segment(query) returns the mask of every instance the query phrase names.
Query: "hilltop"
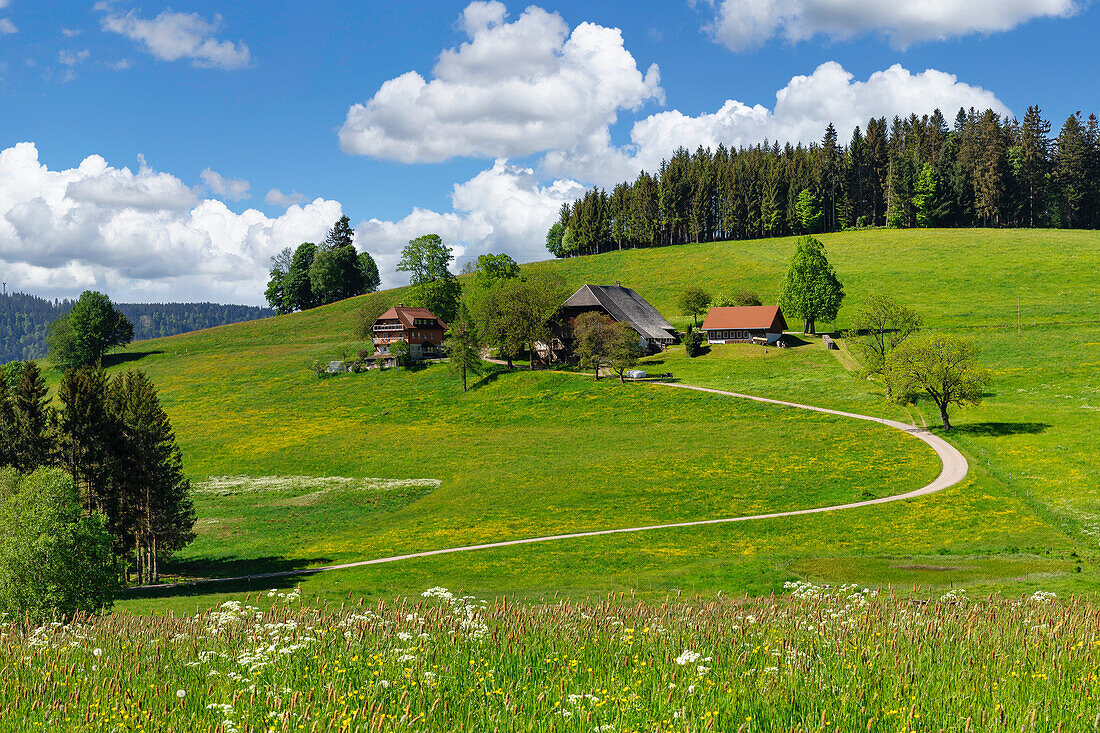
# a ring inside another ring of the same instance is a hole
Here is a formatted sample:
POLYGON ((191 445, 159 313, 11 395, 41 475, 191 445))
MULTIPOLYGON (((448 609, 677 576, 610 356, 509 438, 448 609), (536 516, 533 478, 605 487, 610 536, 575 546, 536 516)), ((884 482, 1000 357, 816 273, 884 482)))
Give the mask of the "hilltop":
MULTIPOLYGON (((198 480, 225 475, 375 478, 392 482, 431 479, 439 484, 386 484, 392 491, 255 483, 233 493, 198 493, 200 539, 180 557, 183 573, 213 576, 286 569, 493 540, 814 505, 915 488, 939 470, 933 455, 916 441, 852 421, 642 385, 595 384, 571 375, 494 371, 465 397, 445 369, 348 375, 317 381, 305 364, 357 347, 350 334, 359 302, 354 299, 306 312, 134 344, 114 358, 118 367, 140 366, 157 382, 183 448, 188 472, 198 480)), ((1091 589, 1097 577, 1089 547, 1099 481, 1089 427, 1096 401, 1100 306, 1094 275, 1100 268, 1100 233, 995 230, 905 231, 848 232, 822 237, 853 304, 871 291, 886 292, 924 312, 928 328, 947 328, 979 338, 996 380, 983 408, 959 413, 951 440, 969 455, 972 471, 963 483, 940 494, 904 503, 744 525, 684 529, 502 549, 303 577, 303 592, 328 597, 405 593, 440 584, 488 595, 511 591, 532 599, 630 589, 661 596, 671 590, 768 592, 792 579, 873 584, 980 584, 988 588, 1091 589), (1019 337, 1014 326, 1018 296, 1025 321, 1019 337)), ((676 348, 648 361, 650 371, 671 371, 678 381, 922 422, 921 404, 908 411, 883 403, 874 384, 853 379, 848 352, 828 352, 815 342, 784 352, 731 344, 692 361, 676 348)), ((676 321, 674 298, 689 282, 713 291, 748 286, 773 301, 794 240, 776 239, 626 251, 548 263, 572 285, 623 281, 676 321)), ((142 595, 122 607, 161 608, 165 602, 142 595)), ((245 586, 199 590, 219 598, 245 586)), ((193 609, 192 599, 172 602, 193 609)))

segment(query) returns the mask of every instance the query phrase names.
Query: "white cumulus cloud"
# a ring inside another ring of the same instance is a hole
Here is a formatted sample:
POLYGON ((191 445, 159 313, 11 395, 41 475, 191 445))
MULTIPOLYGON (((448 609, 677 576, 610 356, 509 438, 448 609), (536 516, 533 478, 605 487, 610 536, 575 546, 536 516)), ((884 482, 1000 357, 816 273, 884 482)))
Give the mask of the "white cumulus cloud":
POLYGON ((636 109, 648 101, 664 99, 656 64, 643 75, 632 55, 624 48, 621 31, 585 22, 571 30, 559 15, 531 5, 513 22, 508 22, 504 4, 495 2, 471 2, 458 23, 469 39, 458 48, 442 51, 429 81, 414 70, 385 82, 369 101, 350 107, 339 135, 344 152, 407 162, 438 162, 457 156, 522 157, 535 152, 569 147, 614 123, 621 109, 636 109))
POLYGON ((286 207, 295 204, 300 204, 305 200, 305 196, 297 191, 287 194, 276 188, 271 188, 265 196, 265 202, 270 205, 286 207))
POLYGON ((96 9, 106 13, 102 20, 102 29, 123 35, 142 44, 149 53, 160 60, 171 61, 189 58, 194 66, 204 68, 236 69, 248 66, 251 60, 249 48, 244 43, 218 39, 215 35, 222 27, 222 16, 216 15, 209 21, 194 13, 181 13, 164 11, 152 19, 141 18, 133 11, 118 15, 108 4, 97 4, 96 9))
POLYGON ((715 7, 715 17, 707 29, 718 40, 734 51, 756 48, 776 36, 792 42, 807 40, 819 35, 840 39, 871 33, 884 34, 895 46, 903 48, 918 41, 943 39, 977 33, 986 34, 1005 31, 1039 17, 1068 17, 1082 8, 1082 0, 920 0, 884 3, 880 0, 717 0, 709 3, 715 7))
POLYGON ((437 233, 456 251, 456 270, 463 262, 489 252, 507 252, 520 262, 546 258, 545 234, 556 219, 561 205, 583 194, 584 187, 575 181, 559 180, 542 184, 533 169, 497 160, 493 166, 467 181, 454 186, 451 198, 453 211, 444 213, 418 208, 399 221, 372 219, 360 223, 357 229, 357 245, 373 254, 383 274, 384 284, 388 286, 404 281, 394 272, 402 249, 413 238, 430 233, 437 233))
POLYGON ((211 300, 223 302, 262 303, 271 256, 284 247, 321 239, 342 213, 340 202, 320 199, 301 206, 290 206, 284 214, 274 219, 253 208, 237 214, 216 198, 200 199, 176 177, 142 164, 137 171, 110 166, 101 156, 90 155, 75 169, 51 170, 39 161, 37 146, 25 141, 0 152, 0 270, 11 287, 49 297, 71 297, 88 288, 103 289, 116 300, 211 300))
POLYGON ((18 29, 13 22, 8 18, 0 18, 0 34, 13 34, 18 33, 18 29))
POLYGON ((240 201, 250 197, 250 184, 247 180, 227 178, 207 167, 200 174, 201 179, 209 191, 214 194, 232 201, 240 201))
POLYGON ((898 64, 860 81, 836 62, 825 62, 809 75, 795 76, 778 92, 773 108, 728 100, 716 111, 693 116, 676 110, 662 111, 635 122, 630 132, 631 144, 617 148, 606 141, 610 138, 594 139, 588 147, 548 153, 543 160, 543 168, 552 175, 576 177, 606 186, 633 176, 642 168, 652 171, 680 146, 693 149, 700 145, 714 147, 723 142, 727 147, 751 146, 766 140, 795 144, 820 140, 828 123, 833 122, 843 143, 857 126, 864 126, 869 118, 928 114, 939 107, 950 120, 960 107, 991 108, 1004 116, 1011 111, 992 91, 959 81, 955 75, 932 69, 915 74, 898 64))

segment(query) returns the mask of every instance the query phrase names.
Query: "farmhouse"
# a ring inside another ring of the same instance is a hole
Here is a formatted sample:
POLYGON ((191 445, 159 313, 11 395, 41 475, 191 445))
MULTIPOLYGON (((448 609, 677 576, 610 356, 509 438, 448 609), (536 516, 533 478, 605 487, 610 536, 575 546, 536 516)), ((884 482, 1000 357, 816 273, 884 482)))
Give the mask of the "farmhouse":
POLYGON ((373 342, 375 349, 374 359, 383 362, 395 360, 390 351, 390 347, 395 341, 403 340, 409 345, 408 358, 414 362, 443 355, 442 346, 444 335, 449 326, 427 309, 406 307, 401 302, 389 309, 378 318, 372 328, 373 342))
POLYGON ((781 310, 778 306, 744 306, 742 307, 716 307, 709 310, 701 328, 710 343, 717 344, 757 341, 773 345, 788 327, 781 310))
POLYGON ((560 322, 567 324, 584 312, 595 311, 604 313, 615 321, 625 323, 638 333, 641 340, 648 348, 662 347, 676 343, 678 339, 675 329, 656 309, 635 291, 617 283, 613 286, 584 285, 565 301, 559 315, 560 322))

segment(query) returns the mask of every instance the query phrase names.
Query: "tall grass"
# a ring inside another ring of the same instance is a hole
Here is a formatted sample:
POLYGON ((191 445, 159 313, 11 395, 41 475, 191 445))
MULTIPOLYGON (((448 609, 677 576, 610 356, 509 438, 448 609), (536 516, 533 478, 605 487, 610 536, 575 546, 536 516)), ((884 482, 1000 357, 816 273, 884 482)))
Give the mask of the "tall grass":
POLYGON ((0 633, 0 726, 8 730, 389 731, 393 730, 540 731, 905 731, 1096 730, 1100 710, 1097 693, 1100 658, 1100 614, 1095 604, 1079 598, 1064 603, 1043 592, 1013 600, 996 596, 970 600, 959 590, 927 602, 848 586, 830 589, 799 582, 782 598, 641 604, 619 596, 600 602, 517 606, 505 599, 487 603, 434 588, 415 598, 346 607, 304 608, 296 592, 270 593, 190 617, 111 616, 37 627, 8 622, 0 633))

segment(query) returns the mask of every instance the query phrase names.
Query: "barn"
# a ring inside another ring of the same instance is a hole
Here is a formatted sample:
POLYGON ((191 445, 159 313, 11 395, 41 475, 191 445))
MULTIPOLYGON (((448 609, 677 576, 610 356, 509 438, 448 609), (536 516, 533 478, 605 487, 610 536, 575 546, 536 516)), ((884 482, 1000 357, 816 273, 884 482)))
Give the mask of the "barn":
POLYGON ((765 340, 769 344, 776 343, 788 327, 781 310, 779 306, 743 306, 739 307, 716 307, 709 310, 701 328, 709 343, 716 344, 751 342, 755 339, 765 340))
POLYGON ((584 285, 565 301, 559 314, 561 321, 570 321, 582 313, 590 311, 602 312, 615 321, 626 323, 639 334, 640 340, 650 347, 663 347, 676 343, 678 339, 675 329, 653 306, 635 291, 617 283, 613 286, 584 285))

